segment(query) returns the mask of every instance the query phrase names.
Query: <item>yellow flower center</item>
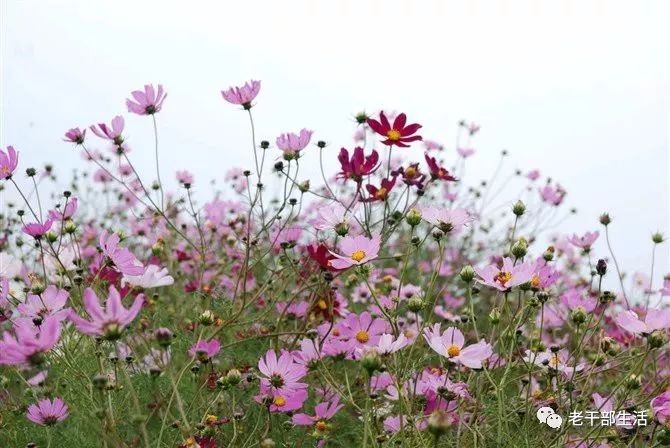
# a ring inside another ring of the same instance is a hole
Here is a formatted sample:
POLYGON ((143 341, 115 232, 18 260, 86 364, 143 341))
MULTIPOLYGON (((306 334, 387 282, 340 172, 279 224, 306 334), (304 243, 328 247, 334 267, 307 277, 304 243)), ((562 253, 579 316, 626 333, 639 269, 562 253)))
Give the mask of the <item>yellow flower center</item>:
POLYGON ((2 174, 4 176, 8 175, 10 171, 8 167, 6 166, 2 166, 0 169, 0 174, 2 174))
POLYGON ((388 193, 388 191, 386 188, 382 187, 375 193, 375 197, 379 199, 385 199, 388 193))
POLYGON ((325 300, 324 299, 320 299, 317 303, 317 307, 322 310, 326 310, 327 308, 327 304, 325 300))
POLYGON ((392 129, 387 132, 387 136, 389 140, 393 141, 397 141, 401 138, 401 134, 398 130, 394 129, 392 129))
POLYGON ((190 438, 186 439, 184 445, 188 447, 191 447, 195 445, 196 443, 195 439, 192 437, 188 437, 190 438))
POLYGON ((454 357, 459 356, 461 351, 459 347, 455 345, 450 345, 447 349, 447 353, 449 357, 454 357))
POLYGON ((320 432, 325 432, 327 429, 327 424, 325 421, 321 420, 315 424, 315 426, 316 430, 320 432))
POLYGON ((510 272, 500 271, 494 278, 494 280, 498 282, 501 286, 505 286, 507 282, 511 281, 512 275, 510 272))
POLYGON ((369 335, 367 331, 361 330, 356 333, 356 340, 360 343, 365 343, 369 341, 369 335))
POLYGON ((537 275, 533 275, 530 282, 532 287, 534 288, 538 288, 540 285, 541 281, 539 276, 537 275))
POLYGON ((416 176, 417 172, 417 169, 411 166, 405 170, 405 173, 408 178, 412 178, 416 176))
POLYGON ((353 252, 350 258, 355 261, 358 262, 359 262, 365 258, 366 257, 366 253, 362 250, 358 250, 354 252, 353 252))
POLYGON ((283 407, 286 403, 286 399, 282 396, 275 396, 273 400, 273 404, 278 407, 283 407))
POLYGON ((205 420, 207 422, 205 423, 212 424, 218 420, 218 418, 216 415, 210 414, 208 415, 207 416, 205 420))
POLYGON ((336 328, 337 329, 333 329, 332 333, 334 337, 340 336, 340 331, 336 328))

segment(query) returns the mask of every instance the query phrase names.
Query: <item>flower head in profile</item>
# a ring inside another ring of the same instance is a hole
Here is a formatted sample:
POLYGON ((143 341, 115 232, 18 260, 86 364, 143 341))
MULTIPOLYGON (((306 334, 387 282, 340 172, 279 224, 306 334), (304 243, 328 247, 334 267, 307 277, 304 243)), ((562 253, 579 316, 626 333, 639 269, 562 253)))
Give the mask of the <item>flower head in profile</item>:
POLYGON ((0 180, 9 179, 12 175, 18 165, 18 152, 11 146, 7 146, 6 152, 0 149, 0 180))
POLYGON ((568 238, 568 242, 569 242, 573 245, 582 249, 585 251, 589 251, 594 242, 598 239, 599 235, 598 230, 593 232, 587 232, 581 236, 574 234, 568 238))
POLYGON ((97 126, 95 125, 90 126, 91 131, 100 138, 114 142, 117 145, 121 145, 123 142, 122 132, 123 132, 125 123, 122 116, 115 116, 112 120, 110 127, 104 123, 99 123, 97 126))
POLYGON ((373 150, 370 155, 365 156, 364 149, 356 146, 350 158, 347 148, 341 148, 338 160, 341 166, 341 170, 337 177, 344 179, 351 179, 360 184, 364 176, 371 174, 379 167, 379 157, 377 151, 373 150))
POLYGON ((172 285, 174 282, 174 278, 169 275, 167 268, 161 268, 155 264, 150 264, 145 269, 144 273, 136 276, 128 275, 123 275, 122 284, 129 284, 136 287, 140 287, 146 289, 172 285))
POLYGON ((131 92, 134 100, 128 99, 125 101, 129 112, 141 115, 153 115, 161 110, 163 102, 167 95, 164 91, 163 87, 160 83, 156 89, 150 84, 144 85, 144 90, 138 90, 131 92))
POLYGON ((313 131, 302 129, 299 134, 291 133, 285 133, 276 138, 276 146, 284 152, 284 159, 289 160, 298 158, 300 151, 304 149, 310 142, 313 131))
POLYGON ((459 147, 457 148, 457 152, 462 159, 466 159, 470 157, 475 154, 475 149, 473 148, 459 147))
POLYGON ((252 106, 252 102, 258 94, 261 86, 261 82, 256 80, 252 80, 239 87, 231 87, 227 90, 221 91, 223 98, 231 104, 242 105, 245 110, 249 110, 252 106))
POLYGON ((406 125, 407 119, 406 114, 402 113, 395 118, 392 125, 382 110, 379 116, 379 120, 368 118, 367 123, 373 131, 385 138, 382 143, 388 146, 409 147, 408 143, 423 139, 418 135, 413 135, 423 126, 415 124, 406 125))
POLYGON ((461 230, 464 226, 473 221, 473 217, 464 209, 451 209, 441 208, 434 206, 430 206, 422 208, 422 217, 431 224, 445 233, 453 232, 455 233, 461 230))
POLYGON ((17 307, 22 316, 32 319, 35 322, 41 323, 45 318, 52 317, 60 321, 67 317, 67 309, 63 309, 69 297, 69 293, 65 289, 60 289, 53 285, 49 285, 40 295, 28 295, 24 303, 20 303, 17 307))
POLYGON ((200 340, 197 343, 193 344, 189 350, 189 354, 194 357, 197 357, 200 361, 204 363, 218 354, 221 346, 220 342, 216 339, 211 339, 210 341, 200 340))
POLYGON ((43 223, 37 222, 33 223, 29 223, 23 226, 22 231, 26 234, 31 236, 36 239, 41 239, 51 228, 53 223, 53 219, 49 219, 43 223))
POLYGON ((493 353, 491 345, 486 343, 483 339, 479 342, 465 347, 465 338, 461 331, 454 327, 450 327, 441 333, 440 323, 432 325, 433 327, 425 329, 423 334, 424 338, 430 347, 438 354, 446 357, 449 361, 461 364, 471 368, 482 368, 482 362, 490 357, 493 353))
POLYGON ((430 174, 433 180, 456 181, 456 178, 450 174, 448 170, 437 163, 437 159, 428 155, 428 153, 425 154, 425 159, 429 168, 430 174))
POLYGON ((662 330, 670 328, 670 310, 664 309, 654 309, 650 308, 646 310, 646 315, 643 322, 634 310, 626 310, 622 311, 616 316, 615 321, 620 327, 631 333, 638 334, 649 334, 657 330, 662 330))
POLYGON ((82 129, 78 128, 72 128, 67 131, 64 135, 64 139, 62 140, 69 142, 77 144, 75 145, 80 145, 84 143, 86 133, 86 129, 80 130, 82 129))
POLYGON ((106 230, 99 236, 99 243, 104 255, 108 258, 108 263, 114 268, 125 275, 134 276, 140 276, 144 274, 145 268, 139 260, 127 249, 119 246, 120 238, 118 234, 109 234, 106 230))
POLYGON ((88 288, 84 291, 83 298, 84 307, 88 314, 91 320, 87 320, 78 315, 74 310, 70 310, 69 319, 80 332, 92 336, 101 336, 109 340, 115 340, 120 338, 122 331, 136 318, 140 311, 144 302, 144 295, 138 295, 129 309, 124 308, 122 304, 120 294, 114 286, 109 286, 109 293, 104 310, 98 297, 93 289, 88 288))
POLYGON ((336 395, 332 401, 328 401, 317 404, 314 409, 314 416, 303 413, 295 414, 292 418, 293 424, 300 426, 313 426, 317 434, 324 434, 330 429, 330 425, 326 422, 329 420, 344 406, 339 403, 339 396, 336 395))
POLYGON ((495 265, 490 265, 483 268, 475 268, 475 271, 479 277, 478 282, 497 289, 501 291, 505 291, 515 286, 523 284, 532 280, 534 272, 534 265, 527 263, 519 263, 515 265, 511 258, 505 257, 501 268, 495 265))
POLYGON ((64 221, 69 219, 73 217, 78 207, 78 201, 76 197, 74 197, 69 199, 65 205, 62 210, 58 207, 49 211, 48 215, 50 220, 57 221, 64 221))
POLYGON ((330 252, 336 258, 331 261, 331 265, 337 269, 344 269, 356 265, 361 265, 377 258, 380 249, 381 237, 378 233, 369 238, 363 235, 353 236, 347 236, 342 239, 339 246, 340 253, 330 252))
POLYGON ((66 419, 68 416, 68 407, 61 398, 55 398, 53 401, 49 399, 44 399, 37 402, 37 404, 33 404, 29 406, 26 415, 29 420, 39 425, 46 426, 51 426, 66 419))
POLYGON ((651 400, 651 406, 655 419, 660 423, 664 425, 666 422, 670 421, 670 391, 665 391, 651 400))

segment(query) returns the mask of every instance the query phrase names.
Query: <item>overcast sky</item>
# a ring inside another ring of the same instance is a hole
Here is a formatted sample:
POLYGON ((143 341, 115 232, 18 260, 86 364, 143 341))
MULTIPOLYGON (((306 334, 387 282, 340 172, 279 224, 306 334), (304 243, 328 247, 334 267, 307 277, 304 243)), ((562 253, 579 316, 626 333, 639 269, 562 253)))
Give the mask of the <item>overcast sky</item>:
MULTIPOLYGON (((21 167, 53 162, 62 178, 84 163, 73 148, 60 140, 65 129, 109 120, 118 113, 126 115, 131 156, 150 180, 153 172, 151 120, 126 114, 124 98, 146 83, 162 83, 170 94, 159 117, 163 173, 188 168, 200 179, 220 178, 231 165, 250 167, 248 122, 245 114, 222 101, 219 90, 253 78, 264 82, 254 110, 260 139, 273 140, 281 131, 314 128, 316 138, 331 141, 333 154, 341 145, 351 145, 352 115, 361 110, 401 110, 424 125, 423 136, 453 145, 457 120, 465 118, 482 124, 468 172, 471 181, 490 176, 502 148, 510 150, 509 168, 538 169, 560 182, 569 191, 568 203, 580 211, 562 227, 575 232, 598 229, 597 216, 607 210, 615 219, 612 229, 613 243, 626 270, 649 272, 652 231, 670 229, 668 80, 670 47, 668 2, 658 1, 392 1, 237 1, 233 2, 67 1, 5 0, 1 2, 2 20, 1 146, 12 144, 21 151, 21 167)), ((657 279, 669 270, 668 243, 658 250, 657 279)), ((596 245, 596 254, 605 255, 604 246, 596 245)))

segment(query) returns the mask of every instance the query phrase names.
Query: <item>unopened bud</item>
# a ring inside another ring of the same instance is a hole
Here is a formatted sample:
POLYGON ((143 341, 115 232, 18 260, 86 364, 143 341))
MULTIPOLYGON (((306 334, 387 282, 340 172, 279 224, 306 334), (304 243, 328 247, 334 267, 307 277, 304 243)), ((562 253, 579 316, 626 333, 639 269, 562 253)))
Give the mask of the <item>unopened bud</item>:
POLYGON ((467 265, 461 269, 459 276, 460 276, 461 280, 467 283, 471 282, 474 278, 475 276, 475 272, 473 267, 469 265, 467 265))
POLYGON ((515 216, 522 216, 525 212, 526 208, 525 204, 521 201, 519 199, 513 206, 512 210, 515 216))

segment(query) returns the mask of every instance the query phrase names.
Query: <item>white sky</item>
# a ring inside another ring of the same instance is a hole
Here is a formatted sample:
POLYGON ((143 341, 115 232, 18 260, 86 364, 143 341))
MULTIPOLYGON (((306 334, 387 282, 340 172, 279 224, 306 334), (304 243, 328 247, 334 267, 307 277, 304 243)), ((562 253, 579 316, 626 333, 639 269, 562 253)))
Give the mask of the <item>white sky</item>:
MULTIPOLYGON (((72 168, 85 165, 73 148, 59 139, 67 128, 109 120, 116 114, 125 114, 132 157, 149 180, 153 178, 152 132, 149 119, 127 115, 123 99, 146 83, 162 83, 170 94, 159 117, 163 178, 177 169, 189 168, 200 182, 222 175, 232 165, 252 166, 246 115, 221 100, 219 90, 255 78, 264 84, 254 109, 259 139, 273 140, 281 131, 314 128, 316 138, 332 142, 332 162, 340 145, 351 146, 352 115, 362 109, 406 110, 411 120, 423 123, 423 136, 453 145, 456 122, 463 117, 483 125, 475 145, 478 151, 467 170, 471 180, 490 176, 502 147, 511 151, 509 168, 538 169, 556 179, 569 190, 568 203, 581 210, 564 228, 579 232, 598 228, 597 215, 608 210, 615 219, 612 232, 614 246, 625 269, 649 272, 651 231, 670 231, 668 73, 670 3, 659 1, 397 1, 389 0, 185 2, 3 0, 0 4, 2 15, 1 146, 12 144, 21 151, 21 167, 53 162, 63 181, 72 168)), ((657 279, 670 269, 668 243, 658 252, 657 279)), ((596 245, 596 254, 605 255, 604 246, 596 245)))

